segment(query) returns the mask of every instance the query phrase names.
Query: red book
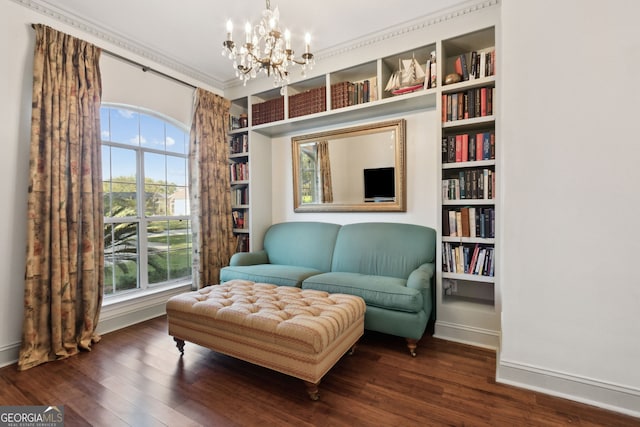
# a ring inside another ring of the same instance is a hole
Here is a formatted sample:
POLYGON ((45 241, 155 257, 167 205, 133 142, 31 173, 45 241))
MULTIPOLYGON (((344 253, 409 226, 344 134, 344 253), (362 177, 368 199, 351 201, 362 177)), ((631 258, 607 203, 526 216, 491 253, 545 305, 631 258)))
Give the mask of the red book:
POLYGON ((442 96, 442 107, 441 105, 442 113, 442 121, 443 123, 447 121, 447 96, 448 95, 444 94, 442 96))
POLYGON ((481 88, 481 116, 486 116, 487 114, 487 89, 488 88, 485 87, 481 88))
POLYGON ((462 151, 463 146, 462 135, 456 135, 456 162, 460 162, 464 161, 462 160, 463 156, 462 151))
POLYGON ((468 134, 463 134, 461 135, 462 139, 462 156, 461 161, 464 162, 468 161, 468 149, 469 151, 468 142, 468 134))
POLYGON ((461 59, 459 56, 455 61, 454 64, 455 71, 461 78, 463 77, 463 73, 461 59))
POLYGON ((479 132, 476 136, 476 155, 475 159, 478 160, 482 160, 483 158, 483 144, 484 134, 479 132))

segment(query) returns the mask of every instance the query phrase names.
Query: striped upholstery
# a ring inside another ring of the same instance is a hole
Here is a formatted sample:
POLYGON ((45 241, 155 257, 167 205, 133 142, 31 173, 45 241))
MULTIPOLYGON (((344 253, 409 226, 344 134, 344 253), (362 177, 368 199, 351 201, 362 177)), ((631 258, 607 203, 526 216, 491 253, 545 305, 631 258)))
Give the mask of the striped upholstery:
POLYGON ((319 382, 322 377, 356 342, 364 332, 365 301, 355 296, 260 283, 237 279, 173 297, 167 303, 169 334, 177 338, 204 346, 216 351, 314 383, 319 382))

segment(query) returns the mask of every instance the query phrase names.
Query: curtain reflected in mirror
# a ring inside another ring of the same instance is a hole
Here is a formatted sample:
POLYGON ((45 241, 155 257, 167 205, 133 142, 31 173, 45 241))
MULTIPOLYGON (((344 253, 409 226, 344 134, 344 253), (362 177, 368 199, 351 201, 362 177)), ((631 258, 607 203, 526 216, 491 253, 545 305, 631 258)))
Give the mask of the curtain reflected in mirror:
POLYGON ((323 140, 318 143, 318 158, 320 182, 322 190, 322 197, 321 201, 324 203, 333 203, 333 193, 331 171, 331 165, 329 151, 329 144, 327 140, 323 140))
POLYGON ((293 175, 294 187, 294 208, 296 212, 349 211, 405 211, 405 120, 397 120, 389 122, 377 123, 352 128, 335 130, 300 136, 292 138, 293 175))

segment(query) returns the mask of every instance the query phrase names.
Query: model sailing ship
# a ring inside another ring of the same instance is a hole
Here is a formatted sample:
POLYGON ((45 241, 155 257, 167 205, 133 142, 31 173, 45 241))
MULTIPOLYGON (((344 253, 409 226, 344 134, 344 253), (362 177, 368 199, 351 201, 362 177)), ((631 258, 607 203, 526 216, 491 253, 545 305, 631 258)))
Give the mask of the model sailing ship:
POLYGON ((414 56, 410 59, 399 59, 399 66, 397 71, 393 73, 388 82, 384 90, 390 92, 394 95, 398 95, 412 92, 424 88, 428 88, 435 87, 436 82, 435 67, 435 52, 431 52, 431 56, 428 60, 426 66, 426 72, 422 68, 414 56), (427 72, 430 75, 427 77, 427 72))
POLYGON ((384 90, 396 95, 407 93, 423 88, 426 75, 422 68, 414 56, 410 59, 399 59, 399 67, 398 71, 394 72, 390 78, 384 90))

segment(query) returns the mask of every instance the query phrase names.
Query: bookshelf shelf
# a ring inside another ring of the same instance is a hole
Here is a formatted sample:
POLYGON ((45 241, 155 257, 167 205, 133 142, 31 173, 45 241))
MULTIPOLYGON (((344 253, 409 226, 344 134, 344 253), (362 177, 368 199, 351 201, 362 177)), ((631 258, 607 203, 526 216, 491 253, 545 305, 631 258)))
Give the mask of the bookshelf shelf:
POLYGON ((442 169, 458 169, 465 168, 482 167, 495 166, 495 159, 491 160, 471 161, 464 162, 442 163, 442 169))
POLYGON ((489 276, 477 275, 466 274, 452 273, 442 273, 442 277, 445 279, 451 279, 464 280, 474 282, 494 283, 495 281, 494 277, 489 276))
POLYGON ((440 55, 442 77, 455 72, 462 76, 462 81, 442 87, 439 96, 439 136, 442 141, 442 155, 439 169, 442 188, 440 207, 442 230, 440 241, 439 273, 437 283, 437 319, 435 329, 436 336, 497 348, 500 326, 498 286, 499 280, 499 238, 496 234, 500 205, 496 197, 496 190, 499 185, 499 147, 502 142, 496 132, 496 92, 498 85, 495 70, 495 26, 442 41, 440 55))
POLYGON ((443 206, 456 206, 477 205, 493 205, 496 203, 496 199, 461 199, 459 200, 443 200, 442 203, 443 206))

